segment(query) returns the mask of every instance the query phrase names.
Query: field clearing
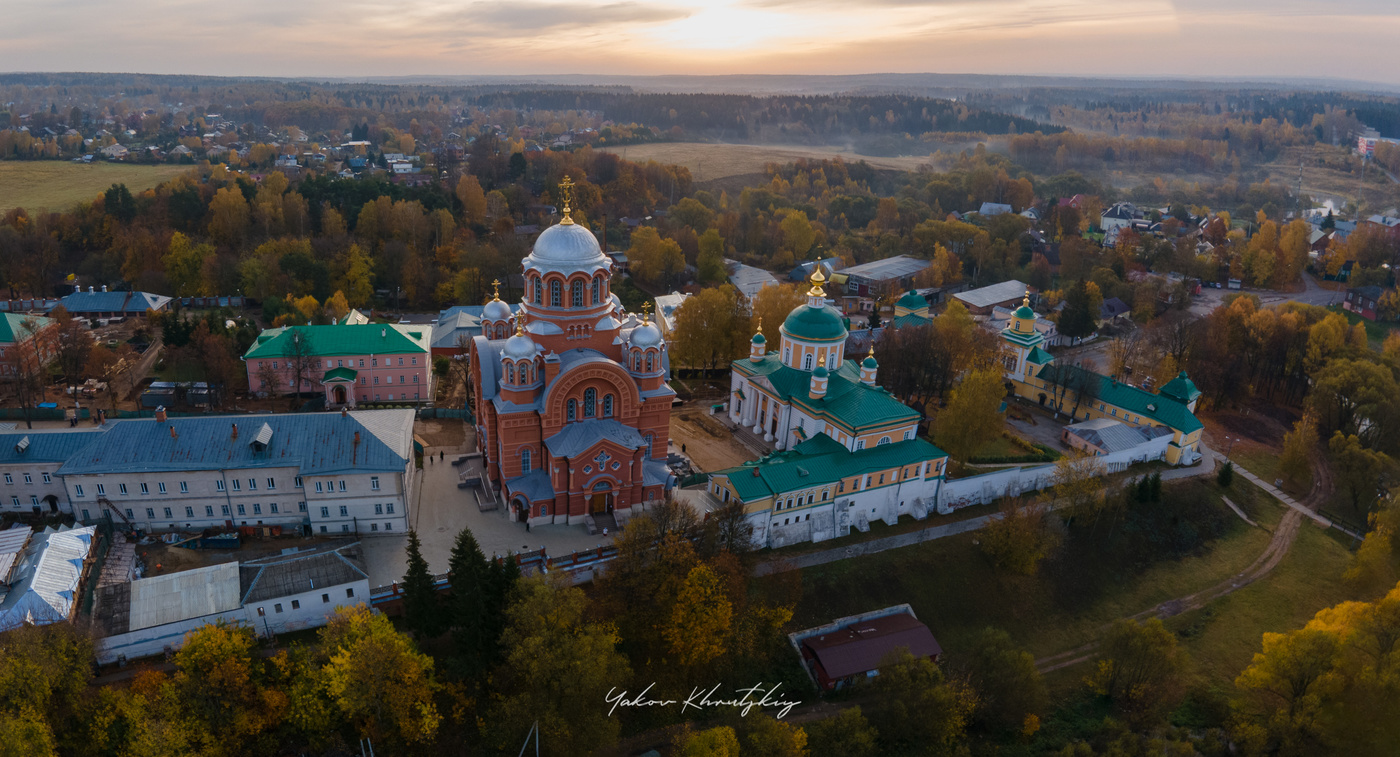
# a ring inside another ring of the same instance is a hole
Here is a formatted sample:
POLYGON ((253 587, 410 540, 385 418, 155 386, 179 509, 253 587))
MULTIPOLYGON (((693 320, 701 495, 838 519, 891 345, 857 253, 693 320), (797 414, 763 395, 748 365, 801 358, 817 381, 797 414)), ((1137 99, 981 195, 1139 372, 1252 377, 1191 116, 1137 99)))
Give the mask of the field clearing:
POLYGON ((614 153, 634 162, 656 161, 660 163, 680 165, 688 168, 696 182, 710 181, 738 175, 762 173, 767 163, 787 163, 802 159, 830 160, 838 158, 851 163, 863 161, 875 167, 912 171, 931 162, 931 156, 876 157, 859 155, 851 151, 833 147, 790 145, 759 145, 716 143, 658 143, 605 148, 605 151, 614 153))
POLYGON ((30 210, 47 209, 55 211, 65 210, 80 202, 90 200, 115 183, 124 183, 134 195, 189 170, 191 166, 171 165, 145 165, 110 163, 83 164, 66 161, 0 161, 0 213, 19 206, 30 210))

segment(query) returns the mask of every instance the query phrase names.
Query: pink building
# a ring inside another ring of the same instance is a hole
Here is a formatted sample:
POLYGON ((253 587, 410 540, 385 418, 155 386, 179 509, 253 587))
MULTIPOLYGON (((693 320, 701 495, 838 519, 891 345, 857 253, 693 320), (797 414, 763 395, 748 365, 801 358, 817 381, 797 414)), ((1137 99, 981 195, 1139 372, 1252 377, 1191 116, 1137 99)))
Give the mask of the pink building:
POLYGON ((431 359, 428 346, 432 325, 347 324, 287 327, 265 330, 244 356, 250 390, 263 395, 295 393, 300 374, 300 392, 322 392, 328 407, 355 407, 360 404, 377 402, 412 403, 428 402, 432 397, 431 359))

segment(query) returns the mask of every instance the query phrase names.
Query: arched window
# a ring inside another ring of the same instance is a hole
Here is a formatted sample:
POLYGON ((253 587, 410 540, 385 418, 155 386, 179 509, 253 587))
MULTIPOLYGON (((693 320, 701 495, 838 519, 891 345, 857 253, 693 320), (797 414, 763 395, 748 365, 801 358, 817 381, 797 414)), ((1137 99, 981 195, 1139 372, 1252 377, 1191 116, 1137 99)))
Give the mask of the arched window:
POLYGON ((650 458, 652 456, 653 434, 649 433, 644 436, 645 444, 645 451, 646 457, 650 458))
POLYGON ((513 364, 507 364, 507 379, 508 383, 515 383, 515 369, 513 364))
POLYGON ((527 448, 521 450, 520 454, 522 475, 530 473, 532 469, 531 466, 531 450, 527 448))
POLYGON ((646 372, 653 372, 653 358, 652 354, 648 353, 646 357, 646 372))
POLYGON ((803 370, 809 371, 812 370, 813 357, 812 353, 809 352, 804 355, 803 362, 803 370))
POLYGON ((827 360, 827 366, 828 370, 835 370, 836 366, 836 353, 834 349, 828 353, 827 360))
POLYGON ((584 305, 583 294, 583 283, 576 279, 572 284, 571 288, 572 292, 572 305, 575 307, 581 307, 584 305))
POLYGON ((561 304, 562 289, 561 282, 557 280, 550 281, 550 305, 553 307, 559 307, 561 304))
POLYGON ((592 304, 596 305, 600 303, 601 283, 601 277, 594 277, 592 281, 592 304))
POLYGON ((608 418, 613 417, 613 409, 614 397, 610 394, 604 395, 603 404, 603 417, 608 418))
POLYGON ((790 364, 791 358, 791 347, 785 347, 784 350, 783 360, 784 364, 790 364))
POLYGON ((543 295, 542 282, 540 277, 537 276, 533 278, 534 302, 541 305, 543 295))
POLYGON ((586 418, 593 418, 596 414, 596 390, 592 388, 587 388, 584 393, 583 410, 583 416, 586 418))
POLYGON ((566 417, 568 421, 574 421, 577 417, 577 401, 574 399, 569 399, 567 403, 567 412, 566 417))
POLYGON ((542 517, 547 515, 547 505, 541 505, 539 508, 539 515, 542 517))
POLYGON ((891 438, 888 436, 882 436, 877 443, 877 447, 879 445, 889 444, 891 442, 891 438))
POLYGON ((640 352, 634 352, 634 371, 640 372, 642 367, 641 360, 641 356, 640 352))

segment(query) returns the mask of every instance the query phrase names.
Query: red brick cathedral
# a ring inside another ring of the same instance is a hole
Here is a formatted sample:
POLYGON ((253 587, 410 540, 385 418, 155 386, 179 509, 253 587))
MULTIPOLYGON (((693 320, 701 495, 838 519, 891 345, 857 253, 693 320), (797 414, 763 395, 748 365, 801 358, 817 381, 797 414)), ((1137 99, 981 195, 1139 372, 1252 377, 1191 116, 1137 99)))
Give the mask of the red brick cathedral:
POLYGON ((671 403, 675 394, 669 385, 669 357, 660 329, 645 316, 629 315, 610 290, 612 264, 591 232, 571 220, 567 177, 562 221, 542 232, 523 264, 525 295, 518 315, 496 296, 485 308, 481 320, 483 335, 474 339, 470 363, 479 449, 483 452, 490 479, 499 485, 515 519, 528 517, 531 524, 581 524, 588 514, 612 513, 622 522, 635 506, 660 500, 675 482, 666 464, 671 403))

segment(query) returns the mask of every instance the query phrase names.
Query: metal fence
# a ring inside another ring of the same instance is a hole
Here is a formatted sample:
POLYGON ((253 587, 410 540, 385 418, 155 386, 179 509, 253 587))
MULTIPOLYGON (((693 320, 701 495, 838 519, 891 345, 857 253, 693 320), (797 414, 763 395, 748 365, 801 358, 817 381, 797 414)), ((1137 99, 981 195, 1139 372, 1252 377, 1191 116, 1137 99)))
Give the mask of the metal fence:
POLYGON ((470 410, 466 408, 421 408, 418 413, 418 419, 458 419, 470 422, 474 422, 474 417, 470 410))

